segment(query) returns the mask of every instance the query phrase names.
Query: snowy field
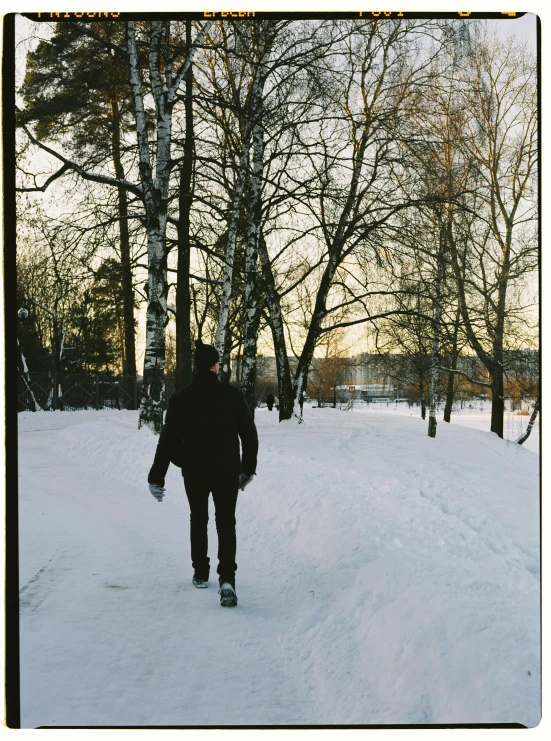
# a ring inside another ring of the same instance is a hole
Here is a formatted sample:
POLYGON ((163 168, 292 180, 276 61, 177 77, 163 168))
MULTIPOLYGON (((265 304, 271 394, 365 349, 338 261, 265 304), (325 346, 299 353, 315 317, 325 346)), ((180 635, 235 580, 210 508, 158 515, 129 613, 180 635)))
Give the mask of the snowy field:
MULTIPOLYGON (((486 431, 490 431, 491 417, 491 401, 473 401, 464 403, 463 409, 460 404, 454 405, 451 423, 486 431)), ((511 442, 515 441, 526 431, 533 405, 526 402, 522 402, 523 414, 510 410, 510 403, 507 399, 504 417, 504 438, 511 442)), ((356 400, 351 411, 355 413, 376 413, 420 417, 420 406, 414 405, 410 408, 407 403, 367 403, 356 400)), ((523 444, 524 448, 538 454, 540 445, 539 426, 539 414, 529 437, 523 444)), ((445 424, 443 421, 443 405, 440 404, 437 413, 437 435, 445 424)), ((426 412, 428 426, 428 406, 426 412)))
MULTIPOLYGON (((450 425, 439 422, 436 439, 427 438, 427 424, 407 405, 398 411, 385 408, 348 412, 306 408, 304 426, 277 422, 277 414, 261 408, 256 416, 260 440, 258 477, 238 498, 237 608, 221 609, 214 578, 206 591, 192 587, 188 531, 189 513, 179 469, 169 468, 166 498, 161 505, 149 494, 146 479, 157 441, 148 430, 137 431, 137 412, 20 413, 19 419, 21 702, 23 728, 43 725, 277 725, 517 723, 535 727, 540 719, 539 603, 539 465, 537 428, 522 449, 478 428, 485 411, 460 414, 450 425)), ((212 508, 209 552, 216 568, 216 538, 212 508)))

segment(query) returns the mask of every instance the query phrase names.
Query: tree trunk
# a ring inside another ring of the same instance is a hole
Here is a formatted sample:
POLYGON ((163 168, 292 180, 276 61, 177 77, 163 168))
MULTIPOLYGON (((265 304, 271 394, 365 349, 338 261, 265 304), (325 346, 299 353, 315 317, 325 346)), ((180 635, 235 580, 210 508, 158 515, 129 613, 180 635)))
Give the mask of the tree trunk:
POLYGON ((257 273, 258 247, 261 225, 262 208, 261 195, 264 150, 262 117, 263 87, 255 85, 255 94, 252 100, 252 108, 255 119, 252 134, 252 165, 249 183, 249 201, 247 205, 248 222, 245 267, 246 280, 245 299, 245 332, 241 378, 241 388, 253 416, 256 405, 255 393, 257 341, 260 318, 260 311, 258 305, 258 277, 257 273))
MULTIPOLYGON (((444 421, 450 423, 452 407, 454 399, 454 373, 448 373, 447 384, 445 408, 444 409, 444 421)), ((457 360, 458 356, 457 347, 460 316, 460 310, 458 305, 455 320, 452 346, 452 350, 450 368, 454 371, 457 367, 457 360)))
POLYGON ((240 348, 236 357, 236 371, 235 375, 236 379, 236 382, 240 384, 241 380, 242 358, 242 352, 240 348))
POLYGON ((365 120, 359 140, 355 144, 355 152, 353 168, 346 200, 340 213, 337 227, 334 238, 327 245, 329 259, 324 271, 317 294, 314 310, 305 344, 296 370, 293 392, 294 401, 293 414, 301 424, 302 420, 303 396, 307 383, 309 370, 312 364, 313 356, 326 314, 327 297, 331 288, 333 277, 343 258, 344 246, 346 242, 346 231, 349 226, 350 218, 357 201, 357 196, 361 172, 367 148, 368 138, 368 124, 365 120))
POLYGON ((287 354, 283 318, 280 302, 280 298, 277 290, 267 248, 263 235, 260 232, 258 247, 265 289, 266 289, 269 318, 269 323, 272 334, 276 364, 278 383, 279 413, 279 421, 291 419, 293 411, 293 388, 289 363, 287 354))
MULTIPOLYGON (((267 69, 266 64, 269 58, 271 39, 270 34, 255 47, 258 55, 248 96, 248 100, 245 110, 241 113, 239 121, 241 140, 241 148, 228 232, 225 270, 216 339, 216 344, 221 356, 220 379, 229 381, 231 370, 229 365, 230 352, 225 339, 229 332, 228 326, 232 290, 235 247, 242 195, 244 187, 252 135, 255 130, 255 150, 253 157, 257 180, 258 194, 255 195, 255 185, 251 182, 251 198, 258 198, 260 210, 260 181, 262 174, 264 152, 262 122, 262 108, 267 69)), ((242 376, 251 373, 255 375, 251 364, 252 356, 252 336, 253 326, 258 324, 260 318, 253 315, 252 306, 255 301, 256 289, 250 284, 247 320, 249 324, 249 344, 243 355, 242 376)), ((256 243, 252 248, 255 253, 258 249, 260 224, 254 227, 253 239, 256 243)), ((250 394, 254 395, 254 382, 246 378, 241 383, 246 383, 250 394)), ((259 215, 254 218, 249 212, 249 229, 259 215)), ((249 265, 256 262, 251 251, 248 256, 249 265)), ((256 344, 253 352, 256 359, 256 344)), ((248 234, 247 243, 252 239, 248 234)))
MULTIPOLYGON (((134 301, 133 280, 131 262, 128 220, 128 205, 126 188, 118 187, 119 226, 121 261, 121 276, 123 300, 124 345, 123 362, 123 375, 135 377, 137 372, 136 365, 135 339, 134 301)), ((125 180, 125 175, 121 157, 120 134, 120 120, 118 102, 112 99, 111 103, 112 121, 112 138, 113 160, 116 177, 121 180, 125 180)))
POLYGON ((517 439, 517 444, 521 445, 527 440, 530 435, 536 420, 540 407, 540 396, 536 400, 534 408, 527 427, 526 432, 517 439))
POLYGON ((61 321, 61 328, 58 322, 58 306, 62 296, 64 284, 60 283, 54 304, 54 308, 52 313, 52 347, 53 351, 52 366, 52 383, 53 397, 56 401, 56 409, 61 410, 65 409, 62 397, 61 378, 63 370, 62 365, 65 337, 65 329, 64 320, 61 321))
POLYGON ((293 414, 301 424, 302 420, 303 396, 307 385, 308 373, 311 366, 315 349, 322 327, 322 322, 326 314, 326 303, 334 275, 340 261, 340 250, 334 249, 331 253, 328 263, 324 271, 316 297, 316 301, 307 336, 296 371, 293 389, 293 414))
POLYGON ((160 234, 156 231, 148 235, 149 268, 148 285, 148 303, 146 315, 146 344, 141 398, 140 403, 139 428, 146 426, 159 435, 162 428, 165 401, 165 389, 164 378, 166 338, 165 330, 168 319, 166 311, 167 295, 166 266, 166 256, 164 252, 164 244, 160 239, 160 234))
POLYGON ((42 408, 36 399, 32 390, 28 369, 19 338, 17 339, 18 357, 17 365, 26 388, 34 407, 34 411, 41 411, 42 408))
MULTIPOLYGON (((450 423, 451 421, 451 414, 454 398, 454 374, 448 372, 446 392, 446 399, 444 409, 444 414, 443 418, 445 422, 450 423)), ((450 367, 454 370, 456 369, 457 357, 454 352, 452 356, 452 362, 450 367)))
POLYGON ((492 391, 491 430, 503 439, 503 418, 504 410, 503 387, 503 367, 502 363, 503 349, 503 336, 505 313, 505 301, 509 263, 506 255, 499 280, 499 290, 496 315, 496 322, 494 329, 493 353, 491 354, 485 351, 475 332, 471 322, 465 294, 465 279, 452 238, 449 242, 451 246, 452 263, 455 275, 458 292, 459 303, 465 331, 470 344, 489 373, 492 391))
POLYGON ((436 291, 433 324, 433 338, 431 358, 430 380, 429 389, 429 415, 428 436, 434 438, 436 434, 437 423, 436 416, 436 404, 439 376, 439 355, 440 333, 441 307, 442 282, 444 270, 445 246, 445 236, 444 229, 441 227, 439 235, 439 245, 437 261, 437 270, 436 291))
POLYGON ((229 382, 231 374, 230 361, 230 347, 227 339, 230 334, 229 325, 230 308, 233 285, 233 273, 238 226, 242 196, 244 185, 249 143, 248 138, 243 141, 237 171, 228 228, 223 283, 215 343, 220 355, 220 361, 219 376, 222 381, 229 382))
POLYGON ((503 358, 503 346, 506 310, 506 296, 510 266, 509 262, 510 248, 510 234, 508 234, 504 251, 503 261, 498 283, 498 296, 494 338, 492 348, 492 353, 494 362, 491 369, 492 385, 492 402, 491 431, 495 432, 499 437, 503 438, 504 417, 503 358))
MULTIPOLYGON (((183 163, 180 172, 179 212, 178 231, 178 252, 176 298, 176 389, 183 388, 191 382, 192 372, 191 319, 190 270, 190 216, 192 200, 193 153, 194 143, 192 87, 192 65, 190 64, 185 80, 186 86, 185 109, 186 131, 183 163)), ((191 19, 186 19, 186 52, 188 55, 191 47, 191 19)))
POLYGON ((233 333, 230 326, 229 321, 227 322, 224 337, 223 350, 220 354, 219 377, 222 383, 229 383, 231 379, 231 349, 233 337, 233 333))
POLYGON ((157 113, 156 170, 153 178, 141 79, 139 68, 134 21, 127 21, 130 82, 132 91, 138 141, 140 181, 143 189, 146 217, 148 265, 146 328, 146 342, 138 427, 147 426, 158 435, 162 428, 165 403, 164 393, 165 343, 165 330, 168 319, 166 311, 167 298, 166 255, 165 239, 167 216, 168 181, 170 173, 171 111, 167 105, 164 91, 160 90, 160 63, 159 52, 162 34, 162 22, 151 22, 150 72, 157 113))
POLYGON ((246 316, 240 385, 253 417, 256 404, 255 388, 256 384, 256 364, 257 342, 260 314, 257 304, 257 277, 256 272, 257 254, 254 250, 254 246, 250 241, 247 245, 246 264, 245 312, 246 316))
POLYGON ((504 399, 503 392, 503 368, 501 364, 495 364, 491 371, 492 395, 491 420, 491 431, 496 433, 498 437, 503 438, 504 399))
POLYGON ((424 421, 426 417, 426 406, 425 393, 424 380, 422 380, 420 386, 420 392, 421 412, 421 416, 424 421))
POLYGON ((137 47, 134 21, 127 21, 127 45, 130 81, 138 144, 138 164, 143 201, 145 205, 148 260, 148 302, 146 320, 146 342, 142 391, 138 427, 147 426, 158 435, 162 429, 165 400, 164 367, 167 317, 166 236, 167 212, 171 166, 172 114, 179 86, 192 62, 193 54, 207 33, 212 21, 204 24, 187 56, 185 61, 175 75, 173 69, 173 60, 170 54, 170 21, 151 21, 150 31, 149 64, 150 91, 154 100, 156 114, 155 161, 155 172, 153 172, 137 47))

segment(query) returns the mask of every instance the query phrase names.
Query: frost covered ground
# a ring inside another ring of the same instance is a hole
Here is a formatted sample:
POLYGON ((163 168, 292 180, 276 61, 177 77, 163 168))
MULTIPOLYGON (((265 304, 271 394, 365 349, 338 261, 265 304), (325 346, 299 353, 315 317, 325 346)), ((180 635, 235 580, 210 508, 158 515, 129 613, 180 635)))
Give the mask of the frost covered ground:
MULTIPOLYGON (((179 471, 170 467, 165 500, 161 505, 149 494, 146 481, 157 439, 147 430, 137 431, 137 412, 20 413, 19 419, 21 702, 23 728, 41 725, 275 725, 519 723, 534 727, 540 720, 539 599, 539 456, 527 447, 537 441, 537 430, 522 449, 460 422, 438 425, 437 438, 429 439, 416 409, 344 411, 305 408, 305 425, 278 424, 275 411, 259 410, 257 418, 260 440, 258 476, 238 500, 237 609, 221 609, 214 579, 206 591, 193 588, 189 561, 188 508, 179 471)), ((212 515, 210 526, 210 555, 215 564, 216 537, 212 515)), ((475 413, 460 418, 476 423, 475 413)))

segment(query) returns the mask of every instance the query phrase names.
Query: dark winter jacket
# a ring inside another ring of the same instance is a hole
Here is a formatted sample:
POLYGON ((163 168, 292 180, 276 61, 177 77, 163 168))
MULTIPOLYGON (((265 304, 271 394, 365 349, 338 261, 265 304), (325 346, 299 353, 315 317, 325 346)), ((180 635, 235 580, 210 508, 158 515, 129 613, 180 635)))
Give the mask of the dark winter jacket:
POLYGON ((255 473, 257 463, 258 439, 255 425, 244 397, 240 390, 228 384, 221 383, 214 371, 201 372, 185 389, 174 392, 170 398, 164 424, 160 436, 153 465, 149 473, 148 482, 164 485, 164 479, 170 462, 180 466, 185 477, 203 473, 218 477, 255 473), (242 447, 242 458, 241 462, 239 439, 242 447))

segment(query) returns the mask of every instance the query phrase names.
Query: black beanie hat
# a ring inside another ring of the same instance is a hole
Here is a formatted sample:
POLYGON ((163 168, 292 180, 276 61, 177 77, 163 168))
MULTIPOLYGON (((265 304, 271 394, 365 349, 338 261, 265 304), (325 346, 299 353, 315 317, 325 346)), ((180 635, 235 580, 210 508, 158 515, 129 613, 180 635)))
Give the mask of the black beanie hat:
POLYGON ((219 354, 217 350, 213 345, 205 344, 199 339, 195 341, 194 362, 195 367, 198 372, 208 370, 219 361, 219 354))

